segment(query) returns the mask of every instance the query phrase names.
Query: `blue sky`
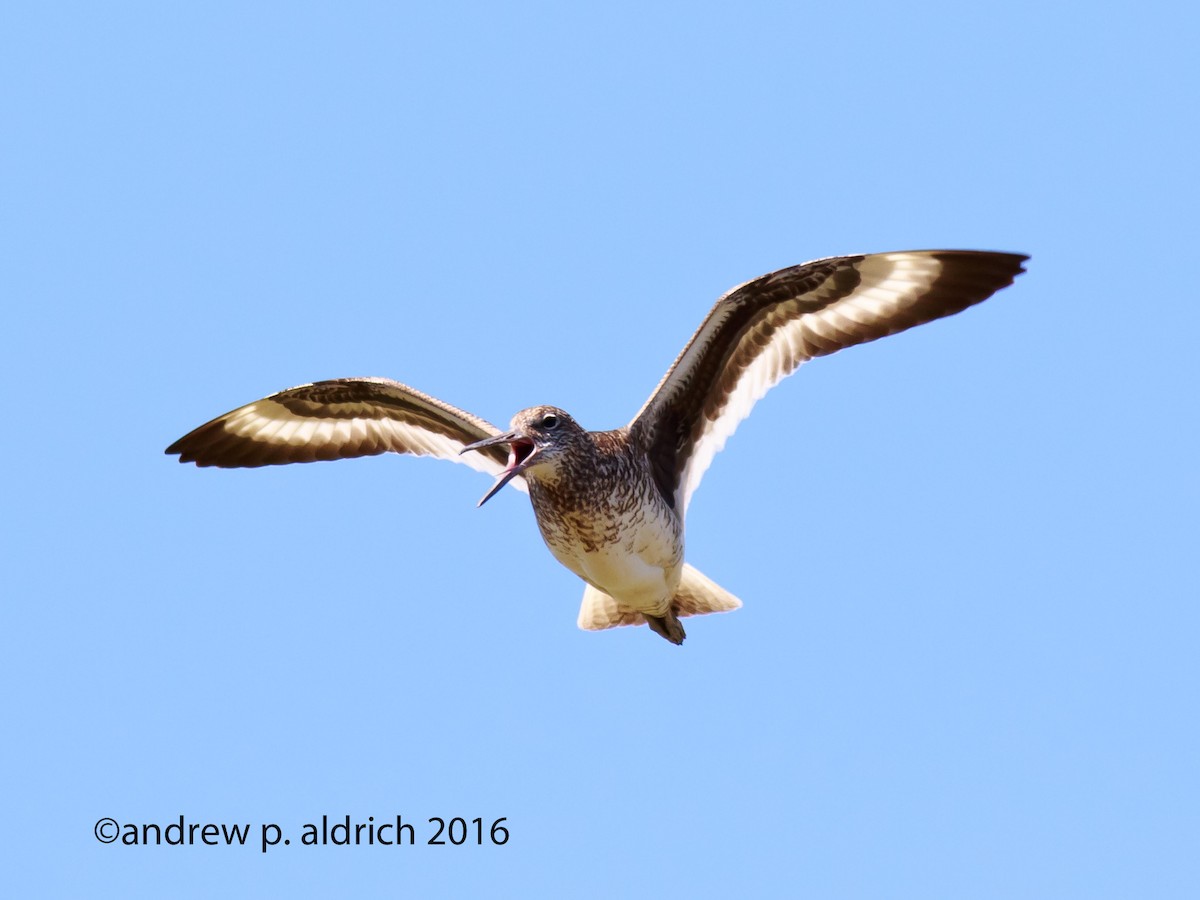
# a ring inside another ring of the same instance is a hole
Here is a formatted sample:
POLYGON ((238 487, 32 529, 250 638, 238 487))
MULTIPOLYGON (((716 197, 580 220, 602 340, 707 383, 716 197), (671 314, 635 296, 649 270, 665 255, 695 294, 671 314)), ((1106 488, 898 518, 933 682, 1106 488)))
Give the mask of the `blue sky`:
POLYGON ((4 763, 10 775, 0 842, 20 896, 440 896, 1195 897, 1200 890, 1196 392, 1197 14, 1190 4, 1151 3, 1075 6, 1035 4, 518 4, 10 4, 0 28, 2 367, 9 385, 4 447, 4 763), (489 479, 460 466, 397 457, 247 471, 181 468, 162 448, 209 417, 294 383, 351 375, 389 375, 503 425, 522 406, 557 403, 593 429, 620 426, 635 412, 718 294, 751 276, 822 255, 928 247, 1003 249, 1032 254, 1028 275, 978 310, 806 366, 762 401, 709 471, 689 515, 688 560, 746 602, 738 613, 691 621, 681 650, 638 628, 589 635, 574 627, 582 587, 541 545, 526 498, 511 490, 476 511, 489 479), (410 822, 427 841, 433 817, 508 821, 505 846, 302 847, 303 826, 322 818, 410 822), (250 823, 252 847, 127 847, 94 839, 96 821, 169 824, 250 823), (259 828, 273 822, 293 843, 259 853, 259 828))

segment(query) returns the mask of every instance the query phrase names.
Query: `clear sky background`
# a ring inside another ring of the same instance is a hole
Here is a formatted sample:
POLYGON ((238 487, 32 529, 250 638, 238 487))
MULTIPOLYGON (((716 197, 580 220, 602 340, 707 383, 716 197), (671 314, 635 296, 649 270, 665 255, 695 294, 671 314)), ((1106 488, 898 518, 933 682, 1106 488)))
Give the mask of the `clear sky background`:
POLYGON ((0 844, 12 896, 431 896, 1200 897, 1200 793, 1197 376, 1197 12, 1188 3, 841 4, 6 4, 0 24, 3 432, 4 812, 0 844), (809 365, 768 395, 715 462, 690 509, 688 559, 746 602, 738 613, 690 620, 682 649, 638 628, 586 634, 574 626, 583 585, 545 551, 525 497, 511 490, 476 511, 489 479, 460 465, 395 457, 245 471, 181 468, 162 448, 212 416, 292 384, 340 376, 389 375, 501 424, 525 405, 557 403, 593 429, 628 421, 720 292, 760 273, 820 256, 934 246, 1029 252, 1029 273, 982 308, 809 365), (250 824, 248 846, 129 847, 95 840, 96 821, 175 823, 250 824), (320 818, 413 822, 418 846, 302 847, 299 837, 320 818), (430 817, 507 818, 506 846, 428 846, 430 817), (262 824, 276 823, 293 844, 258 852, 262 824))

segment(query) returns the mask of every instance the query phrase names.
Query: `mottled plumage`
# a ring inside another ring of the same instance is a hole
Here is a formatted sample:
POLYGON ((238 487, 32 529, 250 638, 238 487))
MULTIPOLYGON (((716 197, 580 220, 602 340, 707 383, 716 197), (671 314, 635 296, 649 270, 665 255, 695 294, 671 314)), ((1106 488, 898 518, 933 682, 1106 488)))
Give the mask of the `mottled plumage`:
POLYGON ((1010 284, 1023 270, 1024 255, 971 251, 914 251, 830 258, 776 271, 736 287, 720 298, 641 410, 624 429, 588 432, 560 408, 541 406, 520 411, 505 434, 489 423, 399 383, 379 378, 329 380, 286 390, 219 416, 171 445, 166 452, 202 466, 256 466, 372 455, 387 451, 450 458, 499 477, 480 505, 507 483, 528 491, 543 538, 554 556, 587 583, 578 625, 589 630, 644 623, 675 644, 685 639, 679 617, 735 609, 741 602, 684 562, 684 515, 691 497, 709 463, 761 395, 805 361, 964 310, 1010 284))

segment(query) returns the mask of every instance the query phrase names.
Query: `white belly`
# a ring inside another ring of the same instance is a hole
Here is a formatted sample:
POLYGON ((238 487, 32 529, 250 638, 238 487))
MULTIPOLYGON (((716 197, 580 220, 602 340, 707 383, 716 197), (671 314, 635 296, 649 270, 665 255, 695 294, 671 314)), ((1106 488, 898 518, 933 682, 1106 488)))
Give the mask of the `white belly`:
POLYGON ((638 555, 609 549, 584 554, 574 560, 578 567, 569 566, 587 582, 617 600, 622 606, 654 615, 661 615, 665 613, 678 585, 682 570, 682 561, 672 565, 649 561, 638 555))
POLYGON ((663 515, 648 515, 634 521, 607 523, 607 527, 597 529, 594 521, 575 523, 569 516, 556 521, 540 522, 547 545, 558 561, 592 586, 614 598, 624 607, 653 615, 665 615, 678 586, 683 567, 683 544, 680 530, 670 513, 663 515))

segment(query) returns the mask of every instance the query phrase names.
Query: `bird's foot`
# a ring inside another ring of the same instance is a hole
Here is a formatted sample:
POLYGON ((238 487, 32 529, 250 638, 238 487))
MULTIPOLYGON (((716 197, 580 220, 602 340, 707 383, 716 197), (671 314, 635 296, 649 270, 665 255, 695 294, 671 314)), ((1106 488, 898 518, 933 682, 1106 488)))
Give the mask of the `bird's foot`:
POLYGON ((682 644, 686 636, 684 629, 680 621, 673 611, 669 611, 664 617, 645 615, 646 622, 653 631, 672 643, 678 645, 682 644))

